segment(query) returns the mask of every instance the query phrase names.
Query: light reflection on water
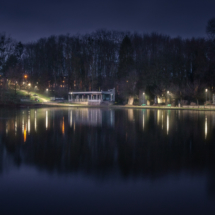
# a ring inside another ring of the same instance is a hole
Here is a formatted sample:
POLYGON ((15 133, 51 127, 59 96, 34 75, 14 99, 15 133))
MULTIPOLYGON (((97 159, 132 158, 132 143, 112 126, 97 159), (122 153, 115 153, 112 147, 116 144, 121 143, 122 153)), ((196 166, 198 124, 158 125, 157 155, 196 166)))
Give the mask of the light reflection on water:
POLYGON ((169 114, 167 114, 167 136, 169 132, 169 114))
MULTIPOLYGON (((215 113, 211 111, 151 110, 147 109, 139 110, 130 109, 126 110, 91 108, 69 108, 59 109, 46 108, 42 109, 16 110, 0 109, 0 185, 2 182, 0 201, 5 202, 3 196, 9 195, 11 186, 20 195, 29 192, 32 197, 36 191, 31 189, 40 181, 41 192, 53 191, 52 195, 53 201, 62 200, 53 194, 60 191, 69 198, 72 192, 69 188, 72 179, 77 178, 77 192, 81 195, 72 197, 85 203, 87 199, 83 200, 85 192, 82 190, 89 190, 89 194, 95 192, 93 199, 103 205, 102 196, 105 196, 110 203, 110 208, 114 207, 115 201, 119 201, 118 205, 124 208, 125 203, 119 199, 127 198, 126 202, 131 208, 135 205, 136 214, 141 214, 147 206, 149 211, 155 204, 168 213, 168 206, 170 201, 176 211, 184 204, 190 211, 194 206, 188 204, 190 197, 196 205, 208 206, 211 210, 215 210, 210 204, 214 203, 215 193, 215 173, 214 169, 215 163, 215 138, 213 134, 215 129, 215 113), (131 191, 136 198, 130 198, 131 191), (26 177, 29 180, 24 187, 26 177), (120 184, 114 188, 113 183, 120 184), (18 188, 23 187, 22 193, 18 188), (68 183, 64 182, 68 176, 68 183), (177 203, 176 198, 182 200, 177 203), (27 174, 31 171, 32 177, 27 174), (2 188, 7 187, 7 192, 2 188), (166 207, 162 207, 161 201, 166 207), (146 200, 151 198, 151 202, 146 200), (120 185, 122 190, 118 189, 120 185)), ((50 197, 37 194, 41 197, 41 202, 50 197)), ((6 207, 1 202, 0 207, 6 207)), ((109 214, 114 212, 110 209, 109 214)), ((88 209, 92 212, 94 208, 88 209)))
POLYGON ((47 131, 48 127, 48 111, 46 111, 46 116, 45 120, 46 118, 46 124, 45 122, 46 128, 47 131))
POLYGON ((34 127, 36 133, 37 131, 37 111, 35 109, 34 114, 34 127))
MULTIPOLYGON (((41 123, 43 120, 45 125, 45 130, 56 129, 60 127, 61 132, 64 133, 70 128, 73 128, 74 132, 78 125, 87 126, 104 127, 102 126, 108 127, 107 126, 114 129, 118 122, 115 115, 116 111, 113 109, 108 110, 104 110, 97 108, 87 109, 89 108, 81 108, 75 109, 64 110, 61 119, 59 123, 54 119, 55 117, 56 111, 51 109, 27 110, 17 111, 13 118, 9 116, 4 122, 5 132, 6 136, 13 131, 16 137, 21 129, 24 138, 26 141, 25 134, 26 131, 28 135, 38 131, 38 122, 40 131, 43 131, 44 128, 41 123), (32 131, 32 125, 35 128, 32 131), (65 119, 69 119, 66 122, 65 119), (19 123, 21 120, 21 124, 19 123)), ((134 125, 138 124, 140 121, 143 132, 151 124, 154 117, 155 122, 153 126, 156 130, 165 128, 166 132, 166 135, 171 135, 171 129, 175 128, 178 129, 180 123, 186 120, 195 122, 193 126, 197 129, 200 129, 204 125, 204 139, 206 139, 213 134, 213 130, 215 126, 215 114, 212 112, 184 111, 175 111, 155 110, 152 115, 152 110, 136 110, 130 109, 126 110, 122 110, 123 114, 127 112, 127 117, 128 121, 134 125)), ((124 126, 123 122, 124 122, 126 118, 125 116, 121 122, 123 128, 124 126)), ((203 132, 199 130, 200 134, 203 132)))
POLYGON ((31 125, 30 122, 30 111, 28 111, 28 134, 30 134, 31 125))

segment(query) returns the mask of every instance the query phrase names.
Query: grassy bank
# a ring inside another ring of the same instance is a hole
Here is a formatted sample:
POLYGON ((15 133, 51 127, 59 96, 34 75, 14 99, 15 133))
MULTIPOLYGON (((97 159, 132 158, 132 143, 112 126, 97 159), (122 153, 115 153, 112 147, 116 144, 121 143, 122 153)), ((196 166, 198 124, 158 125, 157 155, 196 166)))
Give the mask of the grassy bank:
POLYGON ((35 100, 36 97, 40 102, 46 102, 50 101, 50 97, 48 97, 48 96, 38 92, 30 91, 22 90, 18 90, 17 93, 17 95, 22 96, 28 96, 28 95, 30 96, 30 100, 33 101, 35 100))
POLYGON ((26 96, 30 96, 30 101, 27 102, 29 105, 32 104, 39 104, 43 107, 75 107, 79 108, 83 107, 92 108, 102 108, 123 109, 153 109, 174 110, 188 110, 209 111, 215 111, 215 106, 213 105, 207 105, 195 106, 187 105, 182 107, 162 106, 156 105, 158 106, 149 106, 129 105, 120 105, 100 106, 87 105, 79 104, 74 104, 66 102, 53 102, 49 99, 52 98, 46 95, 48 94, 44 93, 31 91, 30 92, 25 90, 16 90, 16 95, 14 90, 9 89, 6 93, 6 97, 11 99, 7 100, 10 101, 14 101, 14 103, 22 104, 27 103, 25 102, 20 102, 19 98, 26 96), (40 102, 36 101, 35 100, 36 97, 39 101, 40 102))

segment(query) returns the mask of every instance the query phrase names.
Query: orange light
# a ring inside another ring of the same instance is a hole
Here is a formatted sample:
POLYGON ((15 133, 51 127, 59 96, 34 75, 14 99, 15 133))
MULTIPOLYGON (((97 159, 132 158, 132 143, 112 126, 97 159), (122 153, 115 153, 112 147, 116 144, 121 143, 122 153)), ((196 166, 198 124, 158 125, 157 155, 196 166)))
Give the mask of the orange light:
POLYGON ((64 125, 64 117, 63 117, 62 130, 63 135, 65 130, 64 125))
POLYGON ((24 142, 26 142, 26 125, 24 128, 24 142))
POLYGON ((27 78, 27 75, 24 75, 24 78, 27 78))

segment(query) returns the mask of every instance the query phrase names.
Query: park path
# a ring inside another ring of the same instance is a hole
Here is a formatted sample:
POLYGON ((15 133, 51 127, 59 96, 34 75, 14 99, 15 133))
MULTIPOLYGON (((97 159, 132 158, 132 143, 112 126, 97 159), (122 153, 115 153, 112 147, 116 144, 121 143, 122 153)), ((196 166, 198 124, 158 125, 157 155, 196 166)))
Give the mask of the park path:
MULTIPOLYGON (((29 92, 34 95, 35 94, 36 94, 39 101, 42 102, 46 102, 50 101, 39 96, 35 93, 33 93, 29 92)), ((27 94, 28 94, 28 91, 24 90, 19 90, 21 91, 27 94)), ((35 96, 35 98, 36 98, 36 97, 35 96)))

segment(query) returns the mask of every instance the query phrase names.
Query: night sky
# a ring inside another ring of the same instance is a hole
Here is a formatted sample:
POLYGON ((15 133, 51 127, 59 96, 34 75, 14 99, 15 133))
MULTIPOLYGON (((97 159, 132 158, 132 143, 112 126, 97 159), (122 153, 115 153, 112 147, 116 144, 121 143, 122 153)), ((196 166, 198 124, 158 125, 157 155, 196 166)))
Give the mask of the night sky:
POLYGON ((89 33, 98 29, 131 31, 132 32, 147 33, 156 32, 174 37, 181 36, 182 38, 201 37, 206 37, 205 28, 209 19, 215 16, 215 0, 152 0, 148 1, 142 0, 126 0, 122 1, 116 0, 79 0, 75 1, 71 0, 38 0, 34 1, 26 0, 0 0, 0 32, 4 32, 8 35, 17 40, 24 42, 34 41, 42 37, 46 37, 51 35, 68 34, 78 34, 89 33))

